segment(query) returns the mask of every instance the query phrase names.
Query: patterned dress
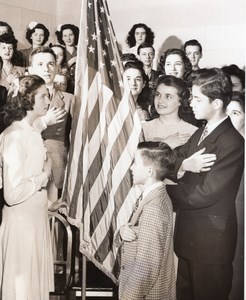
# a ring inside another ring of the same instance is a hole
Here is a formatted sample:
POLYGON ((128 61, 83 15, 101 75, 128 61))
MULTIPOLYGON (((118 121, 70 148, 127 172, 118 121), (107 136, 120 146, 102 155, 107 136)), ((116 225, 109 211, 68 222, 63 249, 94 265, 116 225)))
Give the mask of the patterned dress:
POLYGON ((0 229, 0 299, 9 300, 49 300, 49 292, 54 289, 52 256, 49 225, 48 218, 48 204, 47 191, 44 189, 40 190, 40 176, 42 173, 46 152, 40 133, 36 132, 24 119, 21 121, 15 121, 4 131, 0 137, 0 149, 3 172, 3 179, 4 195, 6 203, 3 209, 3 214, 2 223, 0 229))

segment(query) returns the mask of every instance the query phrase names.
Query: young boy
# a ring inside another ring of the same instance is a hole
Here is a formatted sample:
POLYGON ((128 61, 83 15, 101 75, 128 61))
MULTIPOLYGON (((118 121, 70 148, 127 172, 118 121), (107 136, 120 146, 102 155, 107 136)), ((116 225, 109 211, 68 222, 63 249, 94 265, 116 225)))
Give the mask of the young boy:
POLYGON ((177 300, 205 300, 209 299, 224 300, 228 299, 232 282, 232 262, 235 252, 237 228, 235 201, 241 178, 244 164, 244 141, 242 137, 233 126, 226 114, 226 108, 231 98, 232 90, 228 77, 218 68, 200 70, 193 82, 191 106, 196 118, 208 120, 205 128, 199 128, 191 137, 188 142, 177 150, 178 158, 176 165, 176 171, 179 178, 178 184, 166 187, 175 207, 178 209, 176 219, 174 240, 175 252, 179 259, 177 281, 177 300), (212 162, 209 157, 209 153, 216 155, 212 162))
POLYGON ((186 41, 184 45, 184 50, 192 65, 192 70, 195 70, 193 71, 200 69, 199 64, 199 62, 202 57, 202 47, 200 43, 196 40, 194 39, 192 40, 186 41))
POLYGON ((37 75, 44 79, 49 95, 51 103, 48 111, 45 117, 38 119, 35 123, 36 128, 39 128, 45 141, 46 146, 52 159, 52 172, 54 183, 58 191, 58 197, 59 197, 62 189, 66 165, 69 142, 70 122, 70 109, 74 99, 74 95, 58 90, 54 85, 54 79, 57 72, 56 63, 56 56, 52 49, 48 47, 38 47, 30 54, 30 60, 29 73, 37 75))
POLYGON ((144 70, 149 79, 149 81, 148 83, 150 88, 155 88, 156 81, 158 78, 158 72, 153 69, 152 69, 154 57, 155 57, 155 50, 153 46, 149 43, 145 42, 138 47, 137 52, 139 56, 140 61, 142 61, 144 68, 144 70))
POLYGON ((135 160, 131 168, 134 186, 138 184, 142 191, 141 199, 131 218, 129 223, 120 228, 120 236, 122 241, 121 250, 121 271, 119 281, 119 299, 123 300, 136 299, 159 299, 172 300, 176 299, 174 266, 173 253, 172 206, 171 200, 167 194, 165 186, 162 181, 169 173, 173 169, 176 157, 173 151, 167 144, 160 142, 143 142, 138 145, 138 149, 135 156, 135 160))

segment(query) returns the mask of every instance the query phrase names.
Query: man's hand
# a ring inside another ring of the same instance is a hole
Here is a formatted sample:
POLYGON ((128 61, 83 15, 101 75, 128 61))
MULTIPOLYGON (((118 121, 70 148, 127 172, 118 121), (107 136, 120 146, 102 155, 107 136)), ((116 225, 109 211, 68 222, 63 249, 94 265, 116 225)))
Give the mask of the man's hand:
POLYGON ((66 114, 66 110, 63 108, 56 108, 52 107, 54 108, 49 109, 44 117, 43 117, 45 122, 47 126, 49 126, 63 122, 66 114))
POLYGON ((211 167, 214 163, 216 159, 216 155, 214 154, 203 154, 205 150, 205 148, 203 148, 195 153, 191 156, 184 160, 181 166, 181 170, 184 171, 190 171, 194 173, 206 172, 212 169, 211 168, 211 167))

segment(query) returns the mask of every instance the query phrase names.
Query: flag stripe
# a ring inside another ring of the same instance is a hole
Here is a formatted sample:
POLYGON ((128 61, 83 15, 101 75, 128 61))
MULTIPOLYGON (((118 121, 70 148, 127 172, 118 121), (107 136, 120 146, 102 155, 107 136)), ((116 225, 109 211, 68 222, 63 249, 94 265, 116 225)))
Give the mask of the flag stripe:
POLYGON ((135 191, 131 185, 131 179, 130 168, 142 131, 141 125, 133 99, 127 91, 122 91, 122 79, 123 67, 121 63, 119 51, 109 13, 106 0, 82 0, 82 11, 80 25, 80 34, 76 72, 75 92, 76 100, 74 108, 70 148, 63 192, 63 198, 69 203, 69 211, 68 220, 80 228, 80 251, 92 261, 114 281, 117 281, 119 270, 118 248, 113 243, 114 237, 120 226, 127 222, 132 212, 136 195, 135 191))

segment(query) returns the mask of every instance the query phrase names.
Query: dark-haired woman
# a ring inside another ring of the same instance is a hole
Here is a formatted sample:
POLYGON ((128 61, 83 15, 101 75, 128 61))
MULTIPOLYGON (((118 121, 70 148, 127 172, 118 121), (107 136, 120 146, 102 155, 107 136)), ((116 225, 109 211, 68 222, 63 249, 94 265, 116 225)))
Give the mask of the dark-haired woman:
POLYGON ((137 50, 140 44, 147 42, 153 45, 155 36, 153 31, 147 25, 142 23, 137 23, 139 24, 134 24, 130 31, 129 31, 127 36, 126 43, 128 44, 129 48, 128 52, 131 53, 135 54, 135 55, 138 59, 138 55, 137 50))
POLYGON ((23 66, 27 69, 29 65, 29 56, 34 49, 42 46, 45 45, 49 38, 50 33, 46 26, 42 24, 35 21, 32 21, 28 26, 26 32, 26 38, 29 43, 32 46, 26 49, 19 50, 22 52, 23 56, 23 66))
POLYGON ((17 46, 17 42, 18 42, 13 35, 8 33, 5 33, 0 36, 0 54, 1 70, 0 85, 4 86, 8 91, 14 79, 20 77, 18 76, 24 75, 25 69, 22 67, 16 65, 17 61, 18 61, 17 46))
POLYGON ((173 76, 168 76, 162 75, 157 81, 156 91, 154 99, 154 107, 158 117, 142 125, 146 142, 147 141, 162 141, 167 143, 171 148, 175 148, 184 144, 185 144, 190 137, 198 128, 184 120, 189 110, 189 104, 190 92, 185 82, 180 78, 173 76))
POLYGON ((58 42, 62 45, 65 46, 65 50, 66 62, 68 68, 69 74, 67 86, 67 92, 72 93, 74 93, 74 88, 75 72, 77 56, 77 47, 79 36, 79 28, 76 26, 72 24, 65 24, 61 25, 62 24, 58 25, 57 30, 55 33, 57 37, 58 42))
POLYGON ((0 137, 1 168, 2 172, 1 180, 4 192, 4 196, 6 203, 3 208, 2 221, 0 229, 0 299, 8 300, 21 299, 49 300, 49 291, 53 291, 54 287, 53 276, 53 267, 48 216, 48 200, 46 187, 51 173, 51 161, 48 157, 40 134, 32 126, 35 119, 46 114, 50 102, 44 80, 37 75, 20 77, 14 93, 10 94, 5 109, 5 121, 8 126, 3 132, 0 137))

